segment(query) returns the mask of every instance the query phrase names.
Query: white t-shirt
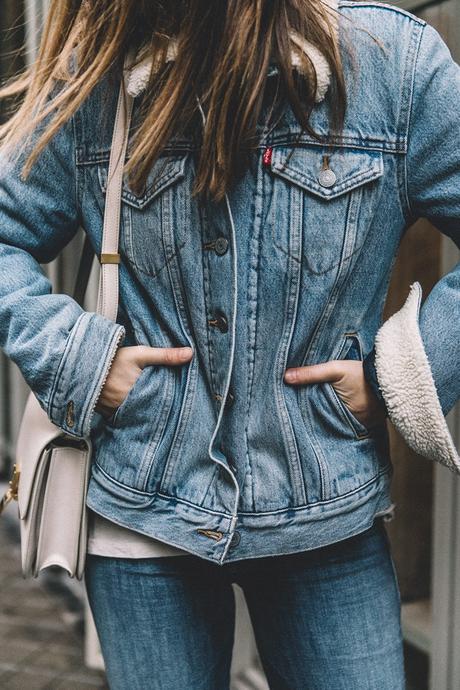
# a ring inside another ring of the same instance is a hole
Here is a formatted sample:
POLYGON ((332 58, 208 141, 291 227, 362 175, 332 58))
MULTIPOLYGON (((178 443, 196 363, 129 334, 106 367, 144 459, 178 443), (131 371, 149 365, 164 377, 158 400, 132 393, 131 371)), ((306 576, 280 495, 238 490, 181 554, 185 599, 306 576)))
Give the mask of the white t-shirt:
POLYGON ((169 545, 151 537, 119 525, 89 510, 88 541, 87 553, 104 556, 131 558, 143 558, 182 555, 191 555, 186 551, 169 545))

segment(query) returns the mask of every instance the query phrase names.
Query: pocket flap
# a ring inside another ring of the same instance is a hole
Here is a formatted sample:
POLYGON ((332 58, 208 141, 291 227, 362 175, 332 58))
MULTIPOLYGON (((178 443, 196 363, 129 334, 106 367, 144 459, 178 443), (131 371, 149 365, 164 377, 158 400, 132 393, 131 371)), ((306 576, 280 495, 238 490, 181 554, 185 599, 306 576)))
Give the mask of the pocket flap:
POLYGON ((316 195, 326 200, 335 198, 344 193, 363 184, 380 177, 383 173, 383 152, 366 149, 356 149, 344 147, 330 151, 321 146, 299 147, 284 147, 274 147, 271 162, 271 170, 278 175, 316 195), (323 158, 325 154, 329 155, 329 168, 331 172, 326 184, 321 184, 321 172, 323 168, 323 158))
MULTIPOLYGON (((122 195, 123 201, 136 208, 141 209, 148 205, 151 201, 165 189, 185 176, 185 164, 188 154, 179 155, 161 156, 155 163, 148 175, 145 188, 141 195, 135 195, 128 185, 125 178, 123 182, 122 195)), ((100 185, 104 195, 107 188, 108 163, 98 165, 98 173, 100 185)))

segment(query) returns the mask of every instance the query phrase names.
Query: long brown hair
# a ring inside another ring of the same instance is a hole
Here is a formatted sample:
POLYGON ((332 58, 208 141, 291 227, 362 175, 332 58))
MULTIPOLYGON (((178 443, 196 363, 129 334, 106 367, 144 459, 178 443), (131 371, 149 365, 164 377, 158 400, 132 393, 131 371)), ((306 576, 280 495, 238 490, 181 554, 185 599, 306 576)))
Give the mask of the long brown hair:
POLYGON ((46 126, 30 152, 23 169, 25 177, 42 150, 59 129, 75 112, 106 73, 112 69, 120 69, 127 50, 151 54, 159 68, 154 70, 142 102, 142 120, 134 136, 126 169, 134 189, 142 189, 148 173, 170 136, 185 129, 197 115, 197 95, 206 113, 206 124, 202 133, 194 187, 194 194, 205 193, 217 201, 222 199, 226 191, 241 171, 242 152, 253 144, 262 107, 266 72, 272 60, 278 62, 280 77, 279 98, 287 99, 302 129, 319 138, 308 122, 317 88, 315 67, 306 53, 302 58, 302 74, 294 74, 291 64, 291 32, 296 32, 320 50, 331 68, 330 129, 338 135, 343 125, 346 103, 344 76, 337 42, 332 28, 335 10, 319 0, 52 0, 36 61, 24 73, 0 90, 0 97, 19 97, 22 104, 0 130, 0 143, 21 146, 45 118, 46 126), (178 42, 175 61, 167 61, 167 48, 171 36, 178 42))

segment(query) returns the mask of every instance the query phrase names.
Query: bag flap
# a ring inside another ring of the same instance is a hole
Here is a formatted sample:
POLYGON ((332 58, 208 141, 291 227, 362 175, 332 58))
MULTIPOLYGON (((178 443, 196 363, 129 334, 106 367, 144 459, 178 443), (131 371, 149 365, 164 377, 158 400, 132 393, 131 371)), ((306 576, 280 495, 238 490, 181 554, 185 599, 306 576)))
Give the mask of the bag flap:
POLYGON ((18 505, 20 518, 24 519, 27 513, 34 480, 40 457, 44 449, 52 440, 64 434, 63 430, 52 423, 34 395, 31 391, 27 400, 17 438, 16 449, 16 464, 20 472, 18 491, 18 505))
POLYGON ((82 449, 66 446, 51 448, 45 489, 43 497, 35 568, 37 573, 50 566, 55 565, 65 569, 71 577, 79 574, 80 552, 81 541, 86 539, 86 488, 89 476, 91 449, 82 449))

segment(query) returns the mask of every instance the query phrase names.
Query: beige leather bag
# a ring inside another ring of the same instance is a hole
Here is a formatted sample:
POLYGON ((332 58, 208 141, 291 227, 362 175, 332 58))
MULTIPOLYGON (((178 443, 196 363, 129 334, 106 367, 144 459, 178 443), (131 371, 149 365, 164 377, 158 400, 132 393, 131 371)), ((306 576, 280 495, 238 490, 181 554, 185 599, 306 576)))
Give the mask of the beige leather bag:
MULTIPOLYGON (((37 577, 40 571, 49 566, 59 566, 67 571, 70 577, 83 578, 87 545, 87 519, 86 494, 90 468, 92 448, 90 439, 73 437, 52 423, 32 391, 26 403, 17 439, 14 473, 8 490, 0 503, 0 513, 10 500, 17 499, 21 531, 22 572, 25 577, 37 577)), ((115 321, 118 307, 118 245, 122 180, 133 101, 127 93, 122 78, 119 95, 111 149, 105 206, 97 312, 115 321)))

